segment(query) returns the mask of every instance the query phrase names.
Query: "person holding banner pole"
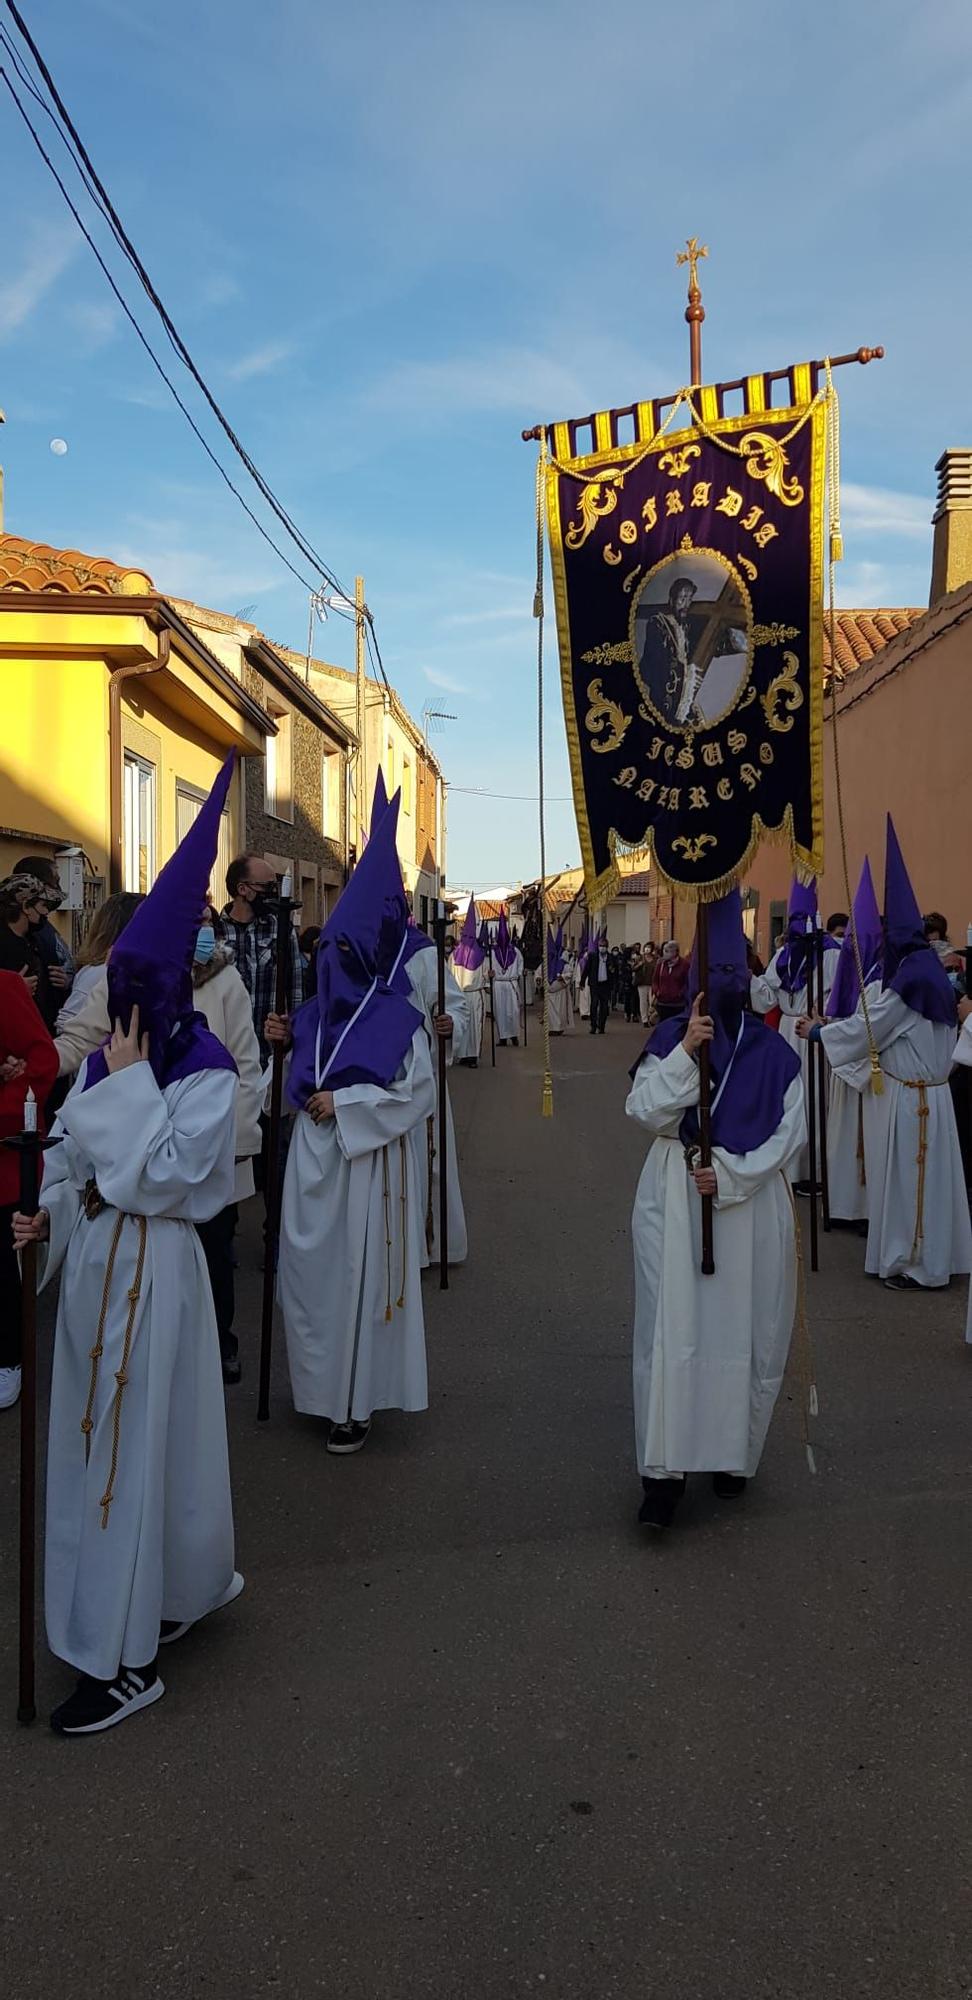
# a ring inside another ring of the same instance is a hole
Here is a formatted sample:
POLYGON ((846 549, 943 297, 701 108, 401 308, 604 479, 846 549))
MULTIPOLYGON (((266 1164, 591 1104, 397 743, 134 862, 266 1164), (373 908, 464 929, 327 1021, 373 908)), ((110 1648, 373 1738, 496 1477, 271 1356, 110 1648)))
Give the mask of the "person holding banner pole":
MULTIPOLYGON (((21 1249, 19 1330, 20 1360, 17 1372, 21 1382, 19 1508, 19 1630, 18 1721, 25 1725, 36 1719, 35 1678, 36 1469, 36 1358, 37 1246, 33 1238, 26 1239, 21 1249)), ((38 1130, 38 1107, 32 1087, 27 1086, 23 1107, 23 1131, 5 1136, 3 1145, 17 1152, 19 1173, 19 1216, 31 1220, 38 1214, 41 1154, 50 1143, 38 1130)), ((23 997, 32 1012, 37 1012, 25 988, 23 997)), ((5 1256, 13 1254, 13 1241, 3 1247, 5 1256)), ((4 985, 11 975, 3 974, 4 985)))
POLYGON ((805 1137, 805 1109, 799 1057, 747 1009, 749 982, 739 894, 737 890, 708 909, 707 1011, 703 1011, 701 954, 696 948, 690 1010, 656 1027, 634 1069, 625 1112, 645 1128, 652 1142, 636 1193, 632 1222, 636 1294, 633 1352, 633 1386, 637 1461, 643 1487, 641 1523, 655 1530, 670 1526, 690 1472, 710 1472, 719 1498, 737 1498, 756 1471, 785 1368, 796 1302, 797 1257, 795 1219, 788 1181, 805 1137), (711 1162, 706 1166, 701 1153, 701 1049, 709 1052, 711 1080, 711 1162), (712 1201, 717 1285, 704 1276, 702 1200, 712 1201))

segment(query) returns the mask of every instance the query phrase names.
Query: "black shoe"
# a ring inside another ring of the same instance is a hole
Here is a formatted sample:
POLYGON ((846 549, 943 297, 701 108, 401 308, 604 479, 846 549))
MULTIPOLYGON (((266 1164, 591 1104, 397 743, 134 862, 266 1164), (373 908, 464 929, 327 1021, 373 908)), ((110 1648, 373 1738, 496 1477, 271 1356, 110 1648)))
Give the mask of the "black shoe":
POLYGON ((221 1355, 222 1378, 225 1385, 236 1385, 241 1381, 242 1371, 237 1348, 232 1353, 221 1355))
POLYGON ((652 1479, 642 1478, 644 1496, 638 1517, 639 1523, 657 1529, 664 1529, 670 1526, 686 1488, 686 1479, 683 1475, 678 1478, 652 1479))
POLYGON ((121 1668, 113 1681, 105 1682, 86 1675, 80 1677, 73 1695, 52 1712, 50 1719, 52 1729, 57 1733, 74 1736, 105 1731, 139 1710, 155 1703, 164 1694, 164 1686, 157 1672, 156 1661, 137 1669, 121 1668))
POLYGON ((885 1288, 895 1291, 908 1291, 924 1289, 918 1282, 906 1274, 902 1273, 890 1276, 883 1281, 885 1288))
MULTIPOLYGON (((167 1644, 175 1642, 187 1633, 200 1620, 162 1620, 160 1627, 160 1644, 167 1644)), ((200 1616, 207 1616, 234 1601, 242 1593, 244 1586, 244 1578, 240 1573, 235 1572, 226 1590, 212 1606, 200 1616)))
POLYGON ((809 1198, 814 1191, 811 1182, 805 1179, 801 1179, 793 1182, 793 1189, 794 1193, 804 1198, 809 1198))
POLYGON ((512 1040, 512 1046, 519 1047, 519 1038, 515 1036, 512 1040))
POLYGON ((336 1455, 350 1455, 359 1451, 367 1441, 371 1428, 371 1419, 364 1422, 354 1421, 340 1425, 336 1424, 332 1425, 326 1448, 329 1453, 336 1455))
POLYGON ((745 1491, 748 1483, 746 1477, 726 1472, 715 1472, 712 1480, 713 1490, 717 1497, 724 1499, 731 1499, 741 1497, 745 1491))

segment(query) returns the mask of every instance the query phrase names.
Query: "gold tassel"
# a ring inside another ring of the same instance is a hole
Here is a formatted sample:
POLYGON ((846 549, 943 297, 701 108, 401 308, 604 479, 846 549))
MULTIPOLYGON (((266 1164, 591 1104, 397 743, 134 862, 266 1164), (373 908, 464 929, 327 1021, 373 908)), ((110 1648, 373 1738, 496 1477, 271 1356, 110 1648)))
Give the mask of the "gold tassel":
POLYGON ((843 560, 843 541, 842 534, 839 528, 835 528, 831 535, 831 548, 830 559, 834 564, 843 560))
POLYGON ((547 1118, 552 1118, 554 1109, 553 1104, 553 1084, 551 1071, 547 1069, 544 1075, 542 1103, 542 1117, 547 1118))
POLYGON ((884 1081, 877 1049, 872 1046, 870 1057, 871 1067, 870 1085, 873 1095, 884 1095, 884 1081))

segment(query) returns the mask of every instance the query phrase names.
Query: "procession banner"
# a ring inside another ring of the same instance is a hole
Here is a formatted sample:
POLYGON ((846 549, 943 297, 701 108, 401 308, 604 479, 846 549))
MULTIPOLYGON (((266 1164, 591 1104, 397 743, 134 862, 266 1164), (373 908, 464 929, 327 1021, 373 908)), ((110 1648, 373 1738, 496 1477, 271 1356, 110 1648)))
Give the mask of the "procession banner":
POLYGON ((546 496, 568 744, 588 900, 598 905, 616 890, 618 853, 648 852, 668 884, 689 900, 712 901, 737 883, 766 835, 786 841, 796 871, 808 877, 822 871, 822 573, 826 406, 809 366, 792 369, 790 407, 769 409, 760 376, 745 385, 746 415, 722 415, 726 392, 716 387, 683 392, 673 421, 659 429, 653 403, 548 428, 546 496), (633 440, 618 443, 626 418, 633 440))

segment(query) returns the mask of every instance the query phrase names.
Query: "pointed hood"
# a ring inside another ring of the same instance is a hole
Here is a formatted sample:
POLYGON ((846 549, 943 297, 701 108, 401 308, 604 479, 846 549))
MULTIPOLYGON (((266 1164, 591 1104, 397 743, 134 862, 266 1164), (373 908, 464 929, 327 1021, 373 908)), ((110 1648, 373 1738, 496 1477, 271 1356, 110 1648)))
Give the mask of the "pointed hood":
POLYGON ((562 978, 564 970, 563 929, 559 923, 555 936, 548 924, 546 932, 546 963, 548 984, 552 984, 562 978))
MULTIPOLYGON (((138 1004, 140 1032, 149 1032, 150 1063, 160 1088, 204 1068, 236 1068, 232 1058, 194 1010, 191 970, 195 941, 217 851, 220 822, 235 767, 235 753, 230 753, 196 818, 112 949, 107 976, 107 1002, 110 1022, 129 1028, 133 1006, 138 1004)), ((102 1050, 89 1059, 85 1077, 85 1089, 108 1073, 102 1050)))
POLYGON ((856 1012, 861 998, 854 944, 856 936, 865 986, 878 976, 882 960, 882 932, 880 915, 869 862, 865 856, 853 905, 852 919, 841 945, 839 958, 827 1008, 828 1018, 847 1018, 856 1012))
POLYGON ((369 838, 373 836, 380 820, 388 806, 388 797, 382 768, 379 763, 376 779, 372 804, 369 829, 369 838))
POLYGON ((923 923, 892 820, 889 814, 887 820, 884 920, 884 986, 898 994, 914 1011, 929 1021, 953 1025, 957 1018, 956 998, 939 957, 925 939, 923 923))
POLYGON ((317 994, 294 1016, 293 1054, 287 1095, 299 1109, 318 1088, 338 1089, 365 1082, 386 1088, 398 1073, 422 1016, 409 1000, 410 988, 404 965, 408 926, 408 910, 396 845, 400 796, 397 792, 375 829, 347 885, 320 935, 317 960, 317 994))
MULTIPOLYGON (((819 930, 816 879, 805 885, 794 879, 789 898, 786 943, 775 959, 782 989, 791 997, 807 986, 813 951, 814 935, 819 930)), ((838 942, 821 932, 819 950, 839 950, 838 942)))
POLYGON ((452 961, 453 965, 475 972, 482 966, 485 954, 477 933, 477 913, 474 899, 471 895, 461 934, 454 951, 452 961))
POLYGON ((491 948, 491 940, 488 920, 484 916, 479 929, 478 940, 479 944, 485 955, 488 954, 491 948))
MULTIPOLYGON (((708 907, 709 979, 705 1003, 716 1024, 710 1049, 713 1144, 735 1154, 747 1153, 761 1147, 781 1123, 786 1092, 800 1072, 800 1058, 783 1037, 767 1027, 747 1009, 750 981, 740 893, 737 889, 708 907)), ((699 989, 697 940, 692 953, 687 1008, 681 1015, 659 1024, 642 1053, 665 1059, 684 1038, 689 1009, 699 989)), ((698 1142, 698 1114, 694 1108, 684 1116, 679 1130, 684 1144, 693 1145, 698 1142)))
POLYGON ((504 971, 510 970, 514 962, 516 949, 510 936, 505 904, 501 910, 494 952, 495 963, 504 971))

